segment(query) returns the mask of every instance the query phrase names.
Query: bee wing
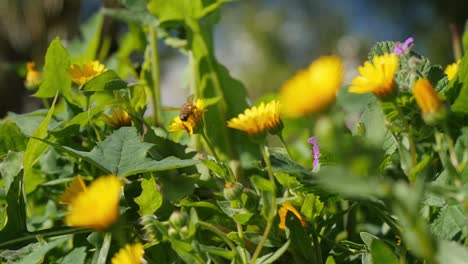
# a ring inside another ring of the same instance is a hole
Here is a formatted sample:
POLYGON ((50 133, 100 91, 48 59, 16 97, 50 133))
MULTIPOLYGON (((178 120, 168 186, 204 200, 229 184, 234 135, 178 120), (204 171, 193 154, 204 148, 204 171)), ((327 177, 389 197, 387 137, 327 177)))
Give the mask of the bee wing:
POLYGON ((192 94, 187 98, 187 103, 192 103, 194 99, 194 96, 196 95, 192 94))

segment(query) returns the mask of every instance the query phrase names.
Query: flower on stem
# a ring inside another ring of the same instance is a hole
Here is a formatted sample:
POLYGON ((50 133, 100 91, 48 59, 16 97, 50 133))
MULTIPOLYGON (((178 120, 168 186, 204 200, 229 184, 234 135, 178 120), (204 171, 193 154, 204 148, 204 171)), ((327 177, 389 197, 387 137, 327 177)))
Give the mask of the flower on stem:
POLYGON ((316 138, 317 137, 311 137, 308 139, 308 143, 311 143, 313 146, 312 152, 313 158, 313 169, 316 169, 319 165, 320 150, 319 147, 318 142, 316 138))
POLYGON ((341 59, 335 56, 323 56, 316 60, 306 69, 301 70, 284 84, 280 92, 280 100, 283 106, 283 112, 285 116, 293 118, 299 117, 311 113, 315 113, 322 110, 335 100, 337 91, 341 86, 343 79, 343 65, 341 59))
POLYGON ((400 55, 406 52, 406 51, 409 47, 411 45, 414 43, 414 39, 412 37, 408 37, 403 44, 400 43, 396 44, 394 50, 394 54, 399 55, 400 55))
POLYGON ((72 64, 69 68, 68 71, 71 77, 72 81, 80 85, 82 85, 99 75, 107 70, 104 65, 100 63, 101 62, 95 60, 95 61, 88 62, 81 65, 76 64, 72 64))
POLYGON ((236 117, 231 119, 227 123, 228 127, 243 131, 249 135, 255 137, 261 137, 265 136, 265 133, 269 132, 273 134, 279 133, 283 127, 283 124, 280 118, 280 110, 281 106, 279 102, 275 100, 266 104, 262 102, 259 106, 254 106, 247 109, 236 117))
POLYGON ((41 83, 42 79, 42 73, 38 71, 37 72, 36 65, 34 62, 28 62, 26 65, 27 69, 27 73, 25 83, 26 88, 32 88, 36 87, 41 83))
POLYGON ((444 71, 447 76, 449 81, 453 79, 456 75, 457 74, 460 61, 459 59, 458 61, 447 66, 444 71))
POLYGON ((113 256, 112 260, 112 264, 140 264, 145 263, 144 258, 143 260, 144 250, 143 245, 140 243, 136 243, 134 244, 127 244, 122 248, 113 256))
POLYGON ((394 54, 385 54, 383 55, 373 57, 373 62, 366 61, 362 67, 361 65, 358 69, 360 76, 354 78, 348 92, 360 94, 372 92, 379 97, 382 97, 392 92, 394 84, 394 77, 399 64, 398 56, 394 54))
POLYGON ((93 181, 89 187, 86 186, 81 176, 76 177, 60 198, 60 202, 69 205, 69 212, 65 218, 66 225, 80 227, 87 227, 99 230, 103 230, 109 227, 116 222, 119 212, 119 208, 120 192, 122 184, 119 178, 114 175, 100 177, 93 181))
POLYGON ((173 123, 168 128, 170 132, 181 130, 185 130, 190 134, 195 134, 200 133, 203 128, 203 115, 206 111, 203 100, 197 99, 195 104, 191 104, 191 109, 187 119, 183 120, 178 116, 173 119, 173 123))
POLYGON ((443 117, 443 104, 437 93, 428 79, 423 78, 416 81, 413 88, 413 93, 417 103, 421 110, 422 111, 424 120, 428 123, 431 123, 442 117, 443 117))
POLYGON ((280 218, 279 229, 284 230, 286 229, 286 218, 288 211, 292 212, 300 221, 302 225, 302 226, 306 226, 306 222, 300 213, 288 202, 284 202, 278 212, 279 218, 280 218))
POLYGON ((103 115, 103 119, 110 127, 114 128, 118 128, 131 125, 131 117, 128 112, 123 109, 120 107, 116 107, 114 108, 113 108, 110 114, 110 116, 108 115, 103 115))

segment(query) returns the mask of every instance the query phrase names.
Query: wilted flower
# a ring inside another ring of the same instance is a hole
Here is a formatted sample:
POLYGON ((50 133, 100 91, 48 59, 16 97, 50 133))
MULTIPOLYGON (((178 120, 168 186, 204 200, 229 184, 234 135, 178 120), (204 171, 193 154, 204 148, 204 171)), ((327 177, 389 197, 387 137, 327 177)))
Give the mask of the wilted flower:
POLYGON ((280 218, 279 229, 284 230, 286 229, 286 220, 287 212, 289 211, 293 213, 300 221, 302 225, 302 226, 306 226, 306 223, 304 219, 300 213, 288 202, 284 202, 278 212, 279 218, 280 218))
POLYGON ((100 177, 92 182, 88 189, 80 176, 76 177, 75 179, 60 198, 61 203, 69 204, 70 209, 68 214, 65 218, 65 223, 70 226, 96 228, 94 229, 102 230, 111 226, 117 219, 119 212, 118 210, 120 197, 120 192, 122 183, 118 177, 114 175, 100 177))
POLYGON ((108 115, 103 115, 103 120, 111 127, 115 128, 119 128, 125 126, 130 126, 131 124, 131 117, 128 112, 123 109, 120 107, 116 107, 114 108, 113 108, 110 114, 110 116, 108 115))
POLYGON ((27 69, 27 73, 26 77, 25 86, 28 88, 33 88, 37 86, 41 83, 42 79, 42 73, 38 71, 37 72, 36 66, 34 62, 28 62, 26 65, 27 69))
POLYGON ((394 54, 400 55, 404 53, 408 48, 410 45, 414 43, 414 39, 412 37, 408 37, 403 44, 397 43, 394 49, 394 54))
POLYGON ((293 118, 302 116, 311 113, 319 112, 325 108, 335 100, 337 91, 341 86, 343 79, 343 65, 341 59, 335 56, 323 56, 316 60, 306 69, 300 71, 283 85, 280 92, 280 100, 283 106, 282 112, 285 116, 293 118))
POLYGON ((423 113, 423 116, 426 122, 430 123, 441 116, 443 111, 441 111, 443 106, 442 102, 439 97, 437 93, 428 79, 423 78, 416 81, 413 88, 413 93, 417 103, 423 113))
POLYGON ((448 80, 452 80, 456 75, 457 74, 460 61, 459 59, 458 61, 449 65, 445 68, 445 74, 447 75, 448 79, 448 80))
POLYGON ((139 264, 146 263, 143 258, 144 253, 144 249, 142 244, 140 243, 136 243, 134 244, 130 244, 124 245, 126 246, 122 248, 113 256, 112 260, 112 264, 139 264))
POLYGON ((69 68, 68 71, 71 76, 72 81, 80 85, 82 85, 99 75, 107 70, 103 64, 102 64, 98 61, 90 61, 92 62, 85 63, 81 65, 76 64, 72 64, 69 68))
POLYGON ((379 56, 374 56, 373 62, 366 61, 362 67, 361 65, 358 69, 360 75, 352 80, 352 84, 350 88, 349 87, 349 92, 362 94, 363 93, 371 93, 371 92, 380 97, 384 96, 388 94, 392 91, 394 83, 394 77, 397 69, 399 65, 399 60, 397 55, 393 54, 386 54, 379 56))
POLYGON ((280 105, 279 101, 274 100, 266 104, 262 102, 259 106, 255 106, 247 109, 242 113, 235 118, 230 119, 227 123, 228 127, 240 130, 245 132, 250 135, 257 136, 261 135, 267 132, 274 133, 280 132, 277 130, 281 130, 283 126, 282 122, 280 118, 280 105))
POLYGON ((181 130, 186 130, 190 134, 199 133, 203 127, 203 113, 207 111, 204 107, 204 100, 197 99, 195 104, 191 104, 191 108, 187 113, 187 118, 185 121, 181 119, 180 115, 174 118, 172 123, 168 128, 170 132, 181 130))
POLYGON ((314 169, 319 166, 319 163, 320 151, 317 139, 315 137, 311 137, 308 139, 308 143, 311 143, 313 146, 312 152, 313 158, 313 167, 314 169))

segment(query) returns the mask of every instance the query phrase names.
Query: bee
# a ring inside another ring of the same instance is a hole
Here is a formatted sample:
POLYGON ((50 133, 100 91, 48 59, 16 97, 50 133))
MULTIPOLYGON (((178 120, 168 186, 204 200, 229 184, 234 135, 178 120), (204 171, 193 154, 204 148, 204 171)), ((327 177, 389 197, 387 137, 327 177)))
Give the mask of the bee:
POLYGON ((187 99, 187 102, 183 104, 181 108, 179 113, 179 117, 181 121, 187 121, 189 118, 193 113, 196 108, 197 108, 195 104, 193 104, 194 95, 190 95, 187 99))

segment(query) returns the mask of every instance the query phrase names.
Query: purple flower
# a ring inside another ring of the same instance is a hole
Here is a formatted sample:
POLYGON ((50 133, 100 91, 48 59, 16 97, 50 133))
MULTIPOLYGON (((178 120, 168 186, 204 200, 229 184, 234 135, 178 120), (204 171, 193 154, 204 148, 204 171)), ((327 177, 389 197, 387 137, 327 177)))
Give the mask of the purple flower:
POLYGON ((313 168, 315 169, 319 164, 320 151, 317 139, 315 138, 317 137, 311 137, 308 139, 308 143, 310 143, 313 145, 312 154, 314 159, 313 164, 313 168))
POLYGON ((407 50, 410 45, 414 43, 414 41, 413 37, 408 37, 403 44, 396 44, 396 45, 394 49, 394 53, 398 55, 402 54, 407 50))

